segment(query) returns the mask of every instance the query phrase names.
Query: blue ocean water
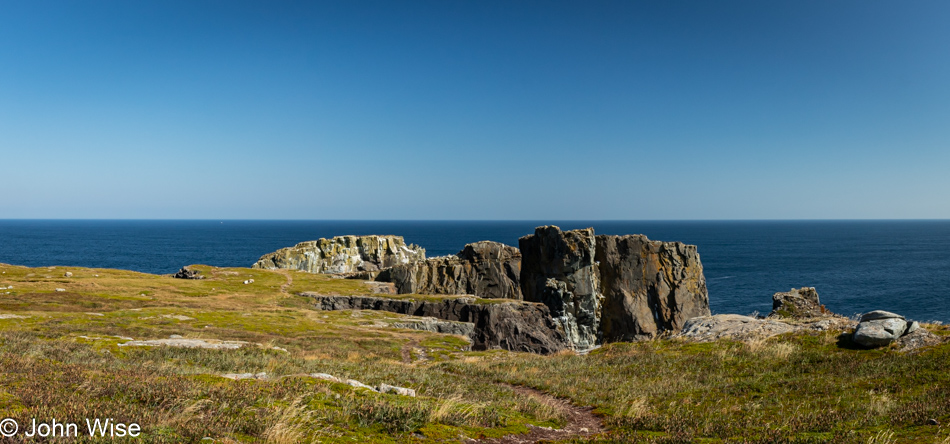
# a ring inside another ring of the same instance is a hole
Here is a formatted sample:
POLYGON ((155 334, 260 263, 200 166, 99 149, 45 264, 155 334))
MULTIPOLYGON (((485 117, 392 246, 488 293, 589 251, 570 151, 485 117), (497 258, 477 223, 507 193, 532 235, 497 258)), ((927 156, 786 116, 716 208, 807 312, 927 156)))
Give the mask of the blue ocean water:
POLYGON ((532 233, 537 225, 554 224, 566 229, 593 227, 598 234, 645 234, 653 240, 680 241, 697 245, 707 278, 711 308, 714 313, 767 313, 771 308, 771 294, 803 286, 816 286, 823 303, 831 310, 846 315, 877 309, 893 311, 914 319, 950 322, 950 221, 500 221, 240 221, 0 220, 0 262, 36 267, 53 265, 116 268, 159 274, 174 273, 180 266, 199 263, 220 266, 249 266, 264 254, 301 241, 347 234, 395 234, 426 248, 428 256, 455 254, 468 242, 492 240, 516 246, 520 236, 532 233))

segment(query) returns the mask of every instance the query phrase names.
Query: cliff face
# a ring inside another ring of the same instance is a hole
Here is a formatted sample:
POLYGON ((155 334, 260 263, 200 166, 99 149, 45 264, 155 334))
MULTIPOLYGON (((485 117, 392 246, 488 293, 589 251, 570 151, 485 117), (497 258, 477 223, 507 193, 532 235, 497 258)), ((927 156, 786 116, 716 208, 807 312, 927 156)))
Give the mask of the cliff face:
POLYGON ((402 236, 385 236, 369 235, 367 236, 338 236, 331 239, 322 239, 305 242, 264 255, 251 268, 272 269, 294 269, 317 273, 349 273, 363 271, 374 271, 400 264, 404 264, 425 259, 425 249, 414 245, 406 245, 402 236))
POLYGON ((521 280, 524 300, 544 303, 564 330, 573 348, 582 349, 589 348, 603 341, 635 340, 653 336, 663 331, 679 331, 688 318, 710 315, 705 280, 696 247, 680 243, 651 241, 642 235, 614 236, 595 236, 592 228, 563 232, 556 226, 537 227, 535 234, 520 238, 519 244, 523 256, 521 280))
POLYGON ((583 349, 591 348, 600 341, 600 323, 603 295, 600 291, 599 271, 594 259, 595 253, 595 241, 593 228, 563 232, 556 226, 544 226, 536 228, 535 234, 522 237, 519 241, 522 257, 521 281, 524 300, 542 303, 549 307, 556 322, 563 328, 568 339, 574 348, 583 349))
POLYGON ((472 323, 473 327, 470 337, 474 350, 501 349, 547 354, 566 349, 569 345, 563 333, 553 321, 547 307, 541 304, 528 303, 517 301, 494 303, 477 303, 475 298, 454 298, 435 301, 422 301, 403 299, 394 299, 366 296, 328 296, 310 293, 301 293, 313 299, 315 307, 322 310, 379 310, 424 317, 434 317, 442 320, 472 323))
POLYGON ((597 235, 596 240, 596 252, 595 259, 599 264, 601 287, 605 300, 601 322, 604 341, 627 341, 654 336, 663 331, 678 331, 682 329, 686 320, 694 317, 710 315, 707 290, 701 262, 695 246, 681 243, 652 241, 642 235, 597 235))
POLYGON ((366 297, 344 298, 312 295, 322 309, 373 309, 473 323, 473 342, 480 348, 499 348, 547 353, 567 348, 585 350, 604 342, 640 340, 665 332, 679 332, 690 318, 710 315, 706 285, 701 262, 695 246, 674 242, 652 241, 642 235, 595 235, 592 228, 564 231, 555 226, 543 226, 519 240, 520 249, 489 241, 468 244, 456 255, 425 260, 423 248, 405 245, 403 238, 396 236, 343 236, 302 243, 264 256, 255 264, 255 268, 286 268, 325 273, 349 273, 364 279, 391 282, 397 293, 474 295, 487 299, 523 300, 534 304, 511 302, 496 304, 475 304, 474 299, 458 298, 435 302, 366 297))
POLYGON ((472 294, 482 298, 522 299, 520 285, 521 254, 517 249, 497 242, 483 241, 467 245, 456 255, 397 265, 379 277, 394 283, 398 293, 437 294, 472 294))

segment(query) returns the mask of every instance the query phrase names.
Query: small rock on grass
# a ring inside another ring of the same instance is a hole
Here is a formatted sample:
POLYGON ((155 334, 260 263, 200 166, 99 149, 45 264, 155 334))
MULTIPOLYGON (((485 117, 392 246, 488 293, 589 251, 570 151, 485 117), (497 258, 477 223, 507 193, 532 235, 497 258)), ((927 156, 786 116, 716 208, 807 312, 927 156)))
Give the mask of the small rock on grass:
POLYGON ((351 386, 358 388, 362 388, 370 390, 374 392, 378 392, 379 391, 375 388, 371 386, 365 384, 359 381, 351 379, 349 379, 345 381, 345 383, 351 386))
POLYGON ((223 374, 220 376, 227 378, 236 380, 251 379, 255 379, 260 380, 267 379, 267 372, 261 372, 259 373, 235 373, 223 374))
POLYGON ((324 373, 315 373, 310 375, 311 377, 319 379, 326 380, 333 382, 343 382, 341 379, 331 375, 324 373))
POLYGON ((386 384, 382 383, 379 387, 379 392, 384 393, 393 393, 398 395, 414 397, 416 396, 415 390, 386 384))

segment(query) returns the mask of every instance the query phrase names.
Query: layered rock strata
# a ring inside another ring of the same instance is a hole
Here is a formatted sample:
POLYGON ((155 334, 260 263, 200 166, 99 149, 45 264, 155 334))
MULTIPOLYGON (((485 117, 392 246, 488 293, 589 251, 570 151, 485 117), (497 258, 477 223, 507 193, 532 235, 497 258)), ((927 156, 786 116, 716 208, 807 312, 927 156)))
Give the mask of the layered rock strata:
POLYGON ((377 279, 394 283, 398 294, 470 294, 483 298, 522 299, 520 285, 521 254, 518 249, 496 242, 482 241, 467 245, 456 255, 397 265, 382 273, 377 279))
POLYGON ((406 245, 402 236, 387 236, 369 235, 367 236, 338 236, 331 239, 320 239, 313 241, 302 242, 292 247, 284 248, 263 256, 251 267, 262 269, 293 269, 316 273, 342 273, 373 272, 400 264, 404 264, 425 259, 425 249, 414 245, 406 245))
POLYGON ((329 296, 310 293, 300 293, 313 299, 315 308, 323 310, 379 310, 416 316, 431 317, 443 320, 472 323, 473 330, 470 336, 474 350, 501 349, 547 354, 566 349, 569 345, 563 333, 554 322, 546 305, 515 301, 491 303, 480 303, 474 298, 449 298, 438 300, 393 299, 367 296, 329 296))
POLYGON ((521 279, 523 300, 543 303, 549 307, 556 321, 564 329, 573 349, 587 349, 603 341, 635 340, 653 336, 664 331, 678 332, 689 318, 709 315, 708 294, 700 260, 695 246, 674 242, 651 241, 643 235, 612 236, 608 235, 595 236, 592 228, 564 231, 554 225, 536 228, 535 234, 522 237, 519 241, 522 257, 521 279))
POLYGON ((474 331, 474 324, 469 322, 460 322, 456 321, 442 320, 432 317, 424 317, 417 320, 413 320, 405 322, 396 322, 392 324, 392 327, 417 330, 443 334, 450 334, 472 338, 474 331))

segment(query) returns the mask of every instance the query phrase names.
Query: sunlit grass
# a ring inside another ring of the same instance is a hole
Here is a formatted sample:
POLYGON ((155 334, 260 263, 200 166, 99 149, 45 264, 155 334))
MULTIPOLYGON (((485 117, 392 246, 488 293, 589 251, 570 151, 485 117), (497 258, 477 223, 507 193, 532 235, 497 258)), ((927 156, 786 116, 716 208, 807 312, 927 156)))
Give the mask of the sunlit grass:
MULTIPOLYGON (((365 311, 317 312, 302 291, 335 296, 372 293, 362 282, 296 272, 195 266, 206 279, 184 280, 125 271, 69 267, 29 268, 0 265, 0 313, 24 316, 0 321, 0 412, 22 420, 33 417, 77 421, 91 416, 143 424, 143 442, 198 442, 207 436, 219 442, 382 442, 459 441, 460 437, 498 436, 527 431, 526 424, 560 427, 568 419, 548 399, 514 392, 507 384, 533 387, 583 405, 595 406, 609 430, 606 441, 661 443, 701 442, 796 443, 947 443, 949 433, 942 425, 950 422, 950 346, 943 345, 915 354, 902 354, 893 349, 863 350, 852 346, 841 332, 804 333, 746 342, 691 343, 673 340, 610 344, 583 357, 568 352, 547 356, 497 351, 462 352, 468 343, 459 337, 391 328, 403 315, 365 311), (247 341, 248 346, 235 350, 119 346, 129 339, 163 339, 173 335, 185 338, 247 341), (306 376, 312 373, 326 373, 375 385, 384 383, 416 389, 418 398, 380 394, 306 376), (234 381, 220 374, 263 372, 268 379, 234 381)), ((940 336, 950 333, 946 326, 926 326, 940 336)), ((403 298, 441 298, 404 294, 403 298)))

